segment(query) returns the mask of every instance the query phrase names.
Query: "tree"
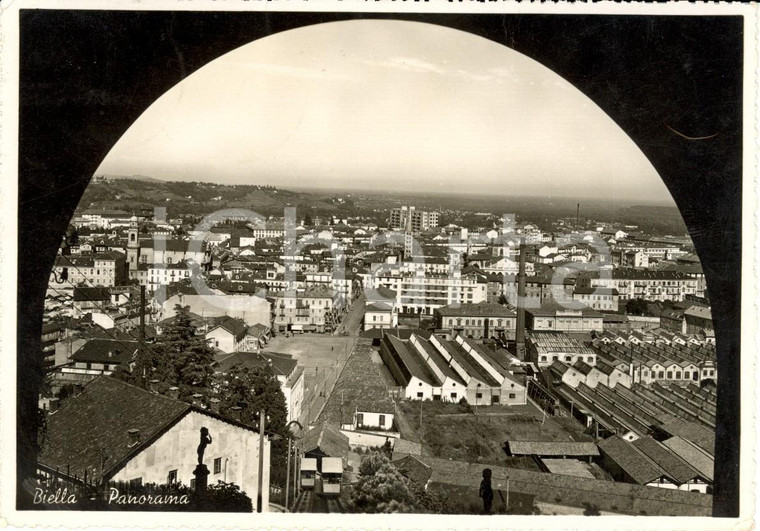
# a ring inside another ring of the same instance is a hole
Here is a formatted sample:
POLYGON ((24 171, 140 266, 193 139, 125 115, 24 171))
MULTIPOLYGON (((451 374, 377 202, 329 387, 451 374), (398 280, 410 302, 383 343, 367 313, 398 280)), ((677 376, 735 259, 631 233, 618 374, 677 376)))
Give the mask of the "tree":
POLYGON ((305 226, 311 226, 313 223, 313 221, 311 216, 308 212, 305 216, 303 224, 305 226))
POLYGON ((201 394, 208 398, 211 394, 213 370, 213 351, 202 336, 196 335, 196 328, 192 323, 188 306, 175 305, 176 317, 167 325, 155 344, 147 346, 139 351, 133 367, 129 369, 123 368, 114 372, 113 376, 147 389, 151 380, 159 380, 158 392, 165 393, 170 387, 177 386, 180 391, 180 399, 190 402, 194 394, 201 394))
POLYGON ((638 298, 628 301, 626 308, 626 313, 630 315, 645 315, 647 312, 647 301, 643 299, 638 298))
POLYGON ((355 512, 378 513, 414 512, 415 500, 408 486, 406 478, 393 466, 385 455, 379 452, 373 452, 364 458, 360 467, 360 477, 351 492, 350 505, 355 512))
POLYGON ((268 364, 252 368, 239 365, 235 365, 226 373, 217 377, 215 386, 219 403, 220 413, 228 417, 239 417, 241 422, 253 426, 259 426, 259 412, 263 410, 267 416, 265 429, 268 433, 278 435, 272 443, 271 452, 271 481, 275 484, 284 485, 285 481, 287 450, 287 439, 290 434, 287 427, 287 408, 284 395, 279 382, 268 364), (237 413, 231 408, 240 408, 237 413))

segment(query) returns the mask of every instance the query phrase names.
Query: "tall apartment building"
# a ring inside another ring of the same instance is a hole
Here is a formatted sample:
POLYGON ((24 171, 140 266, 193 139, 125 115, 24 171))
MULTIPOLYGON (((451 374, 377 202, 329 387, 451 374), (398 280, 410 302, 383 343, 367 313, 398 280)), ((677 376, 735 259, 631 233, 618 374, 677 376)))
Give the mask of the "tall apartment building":
POLYGON ((456 303, 477 303, 487 301, 487 284, 473 274, 461 274, 457 272, 452 275, 427 273, 420 271, 401 272, 396 271, 381 274, 374 277, 374 289, 382 286, 397 292, 397 304, 401 312, 408 313, 432 315, 436 309, 456 303))
POLYGON ((391 228, 409 230, 414 233, 418 233, 438 226, 439 220, 439 212, 417 210, 413 207, 401 206, 403 207, 391 209, 390 213, 389 224, 391 228))

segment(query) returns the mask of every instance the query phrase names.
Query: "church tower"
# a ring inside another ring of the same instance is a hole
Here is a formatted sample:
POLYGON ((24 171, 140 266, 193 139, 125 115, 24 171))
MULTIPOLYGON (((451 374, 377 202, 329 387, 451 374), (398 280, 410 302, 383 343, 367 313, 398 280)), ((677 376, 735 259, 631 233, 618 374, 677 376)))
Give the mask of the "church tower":
POLYGON ((129 271, 136 271, 138 266, 139 258, 139 243, 138 232, 139 234, 137 217, 133 216, 130 221, 130 225, 128 231, 127 255, 129 271))

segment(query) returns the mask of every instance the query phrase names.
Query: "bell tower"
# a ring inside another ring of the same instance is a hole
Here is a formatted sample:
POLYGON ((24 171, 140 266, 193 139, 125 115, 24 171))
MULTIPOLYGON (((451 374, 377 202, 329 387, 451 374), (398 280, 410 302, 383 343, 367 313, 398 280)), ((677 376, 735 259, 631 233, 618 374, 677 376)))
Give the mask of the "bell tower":
POLYGON ((139 232, 138 226, 137 217, 133 216, 130 221, 130 224, 127 235, 128 239, 127 246, 127 254, 129 270, 133 271, 137 270, 139 259, 139 240, 138 236, 139 232))

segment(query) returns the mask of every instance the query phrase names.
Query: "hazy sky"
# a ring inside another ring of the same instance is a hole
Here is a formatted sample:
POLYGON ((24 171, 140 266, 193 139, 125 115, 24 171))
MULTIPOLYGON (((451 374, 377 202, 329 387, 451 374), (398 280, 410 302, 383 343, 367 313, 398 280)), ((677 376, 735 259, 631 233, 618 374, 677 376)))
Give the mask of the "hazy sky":
POLYGON ((562 78, 528 57, 481 37, 443 27, 412 22, 363 20, 321 24, 280 33, 243 46, 208 64, 163 95, 126 132, 100 166, 96 174, 145 175, 163 179, 318 187, 478 193, 566 196, 673 203, 655 169, 625 133, 589 99, 562 78))

